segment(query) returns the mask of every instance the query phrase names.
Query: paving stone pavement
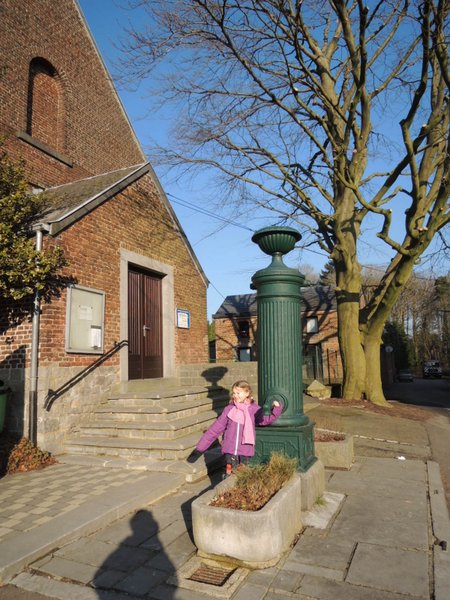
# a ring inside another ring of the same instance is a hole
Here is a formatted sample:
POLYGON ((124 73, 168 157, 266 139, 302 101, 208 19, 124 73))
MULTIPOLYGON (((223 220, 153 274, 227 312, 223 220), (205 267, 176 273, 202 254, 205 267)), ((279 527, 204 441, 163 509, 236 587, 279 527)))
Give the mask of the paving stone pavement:
MULTIPOLYGON (((356 461, 350 471, 327 471, 327 498, 333 497, 337 512, 324 528, 306 526, 295 545, 274 568, 252 571, 238 569, 221 588, 187 580, 197 559, 191 537, 190 506, 194 498, 209 486, 209 480, 187 485, 183 474, 153 473, 91 465, 55 465, 41 471, 5 477, 0 482, 0 582, 9 583, 0 588, 0 600, 47 600, 54 597, 63 600, 132 600, 144 598, 156 600, 204 600, 218 597, 236 600, 409 600, 448 600, 450 596, 450 525, 439 465, 432 461, 431 439, 424 424, 405 419, 370 414, 354 408, 314 406, 309 407, 314 421, 355 434, 356 461)), ((323 525, 323 517, 307 521, 323 525)), ((449 432, 447 424, 441 434, 449 432)))
MULTIPOLYGON (((447 600, 450 596, 450 582, 444 571, 450 566, 447 551, 438 557, 444 567, 437 588, 434 576, 435 540, 429 494, 430 464, 419 460, 400 461, 394 458, 360 457, 350 471, 327 471, 327 491, 346 495, 345 499, 325 529, 306 526, 295 545, 275 567, 251 572, 244 569, 237 587, 224 596, 216 586, 186 581, 186 568, 194 559, 196 549, 191 538, 191 502, 208 487, 209 481, 183 485, 176 492, 125 516, 100 529, 53 550, 32 563, 30 567, 12 580, 13 585, 62 600, 127 600, 141 598, 160 600, 199 600, 218 597, 240 600, 280 600, 290 598, 303 600, 447 600)), ((448 533, 448 513, 443 531, 448 533)))
POLYGON ((87 469, 83 466, 58 464, 44 470, 27 473, 25 477, 20 473, 3 480, 8 485, 2 485, 0 489, 0 541, 4 541, 20 532, 28 531, 50 521, 57 516, 65 514, 82 505, 89 498, 95 497, 110 492, 115 488, 126 485, 130 486, 135 485, 146 479, 146 474, 117 469, 105 469, 101 467, 91 467, 87 469))
POLYGON ((35 472, 9 475, 1 480, 0 493, 2 497, 2 535, 0 539, 0 586, 32 561, 65 544, 100 529, 112 522, 178 489, 185 480, 184 474, 143 472, 121 469, 113 469, 57 464, 35 472))

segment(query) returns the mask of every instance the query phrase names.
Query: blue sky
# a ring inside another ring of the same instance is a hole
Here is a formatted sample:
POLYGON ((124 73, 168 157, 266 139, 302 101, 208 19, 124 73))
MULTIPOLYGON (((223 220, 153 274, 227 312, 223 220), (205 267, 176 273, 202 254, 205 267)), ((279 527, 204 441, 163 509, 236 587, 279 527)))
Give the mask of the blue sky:
MULTIPOLYGON (((208 182, 204 179, 184 179, 182 188, 169 176, 153 165, 162 185, 197 256, 210 283, 208 294, 208 319, 218 308, 226 295, 250 293, 251 276, 254 272, 268 264, 269 260, 251 241, 252 231, 271 224, 273 220, 259 217, 257 212, 252 212, 248 219, 239 221, 238 226, 225 223, 187 207, 183 202, 214 212, 214 207, 205 203, 204 199, 208 194, 208 182)), ((125 0, 78 0, 94 39, 110 72, 114 72, 113 65, 118 56, 117 41, 125 35, 124 28, 131 19, 139 18, 139 13, 127 11, 123 7, 125 0)), ((117 88, 121 99, 133 127, 144 149, 155 141, 164 146, 167 139, 167 132, 171 122, 170 114, 153 111, 145 83, 133 91, 117 88)), ((365 239, 360 239, 359 256, 363 264, 387 264, 392 256, 388 248, 375 237, 377 227, 369 221, 365 226, 365 239)), ((319 273, 328 259, 318 247, 309 249, 295 250, 284 260, 290 266, 302 268, 306 264, 319 273)), ((398 206, 401 215, 405 207, 398 206)))
MULTIPOLYGON (((240 222, 241 227, 230 225, 182 206, 177 199, 186 201, 196 206, 204 207, 202 196, 202 181, 196 181, 190 189, 188 180, 182 188, 155 167, 158 176, 165 190, 210 283, 208 294, 208 319, 218 309, 225 296, 233 294, 242 294, 251 292, 250 283, 253 273, 268 264, 270 260, 251 241, 252 231, 271 224, 270 220, 253 219, 240 222)), ((130 13, 122 9, 115 0, 78 0, 96 43, 108 68, 112 71, 112 64, 117 55, 116 43, 130 17, 130 13)), ((169 124, 168 119, 154 113, 148 114, 149 102, 142 85, 138 90, 131 91, 118 88, 119 95, 136 133, 144 148, 154 140, 164 142, 169 124)), ((313 266, 318 273, 326 262, 326 256, 307 251, 302 252, 295 250, 284 261, 295 268, 303 262, 313 266)))

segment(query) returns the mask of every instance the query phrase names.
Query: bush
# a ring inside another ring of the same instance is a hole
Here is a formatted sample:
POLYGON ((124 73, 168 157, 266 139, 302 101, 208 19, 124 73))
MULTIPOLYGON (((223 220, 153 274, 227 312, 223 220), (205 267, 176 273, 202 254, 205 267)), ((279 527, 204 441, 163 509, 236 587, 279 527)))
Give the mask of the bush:
POLYGON ((211 501, 211 506, 217 506, 234 509, 255 511, 263 507, 283 486, 293 475, 297 466, 297 459, 291 459, 281 454, 273 453, 269 462, 267 465, 243 466, 237 471, 235 486, 231 489, 225 492, 211 501))

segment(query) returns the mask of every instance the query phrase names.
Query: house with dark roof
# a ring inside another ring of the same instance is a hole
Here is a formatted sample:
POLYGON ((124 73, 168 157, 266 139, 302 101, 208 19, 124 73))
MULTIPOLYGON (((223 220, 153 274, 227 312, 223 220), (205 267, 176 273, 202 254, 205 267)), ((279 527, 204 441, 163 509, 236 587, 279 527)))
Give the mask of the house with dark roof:
POLYGON ((0 308, 0 378, 13 390, 8 402, 7 429, 26 434, 35 427, 38 445, 53 452, 62 452, 66 436, 88 420, 108 391, 127 382, 176 378, 179 367, 208 361, 206 302, 207 279, 153 170, 139 144, 76 0, 28 0, 26 4, 13 0, 2 1, 0 29, 0 136, 11 159, 24 160, 26 177, 34 191, 45 193, 46 210, 35 227, 36 247, 61 247, 67 263, 62 274, 71 284, 50 302, 41 302, 32 322, 32 306, 25 317, 11 322, 5 301, 0 308))
MULTIPOLYGON (((336 299, 334 289, 328 286, 313 285, 301 288, 302 308, 302 331, 298 333, 303 337, 303 381, 315 379, 328 383, 338 383, 342 376, 342 366, 338 343, 336 299)), ((257 361, 258 356, 257 335, 257 294, 228 295, 213 317, 216 337, 215 348, 217 363, 229 361, 257 361)))

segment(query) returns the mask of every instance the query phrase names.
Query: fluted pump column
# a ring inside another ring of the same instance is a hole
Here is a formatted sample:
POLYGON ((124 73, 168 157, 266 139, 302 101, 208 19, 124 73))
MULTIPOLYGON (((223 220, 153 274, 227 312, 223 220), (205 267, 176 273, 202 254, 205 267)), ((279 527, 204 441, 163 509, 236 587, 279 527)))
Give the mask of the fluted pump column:
POLYGON ((273 227, 258 230, 252 237, 252 241, 258 244, 261 250, 273 258, 269 266, 255 273, 252 279, 252 288, 257 291, 258 316, 258 391, 259 403, 268 414, 275 399, 283 405, 283 413, 276 423, 270 427, 257 430, 255 462, 266 462, 273 451, 280 451, 291 457, 299 458, 299 469, 306 472, 316 460, 314 454, 313 425, 303 411, 302 360, 301 289, 304 278, 296 269, 289 268, 284 264, 282 256, 290 252, 301 238, 300 233, 290 227, 273 227))

